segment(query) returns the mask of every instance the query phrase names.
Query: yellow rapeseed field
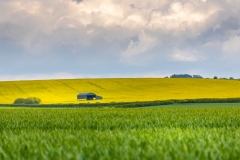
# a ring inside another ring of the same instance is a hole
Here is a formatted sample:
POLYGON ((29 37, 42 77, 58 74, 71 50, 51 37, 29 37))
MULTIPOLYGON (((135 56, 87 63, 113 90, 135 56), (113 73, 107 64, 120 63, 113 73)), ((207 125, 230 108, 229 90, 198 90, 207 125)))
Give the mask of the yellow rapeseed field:
MULTIPOLYGON (((206 79, 195 79, 161 78, 109 78, 107 79, 77 79, 55 80, 45 80, 23 81, 10 81, 0 82, 0 104, 9 104, 13 103, 15 99, 19 98, 36 97, 41 99, 43 104, 58 103, 81 103, 76 98, 77 94, 81 92, 93 92, 103 97, 103 100, 91 101, 91 103, 102 102, 121 102, 161 100, 174 99, 183 99, 206 98, 233 98, 240 97, 240 80, 206 79)), ((89 101, 80 101, 84 103, 89 101)))

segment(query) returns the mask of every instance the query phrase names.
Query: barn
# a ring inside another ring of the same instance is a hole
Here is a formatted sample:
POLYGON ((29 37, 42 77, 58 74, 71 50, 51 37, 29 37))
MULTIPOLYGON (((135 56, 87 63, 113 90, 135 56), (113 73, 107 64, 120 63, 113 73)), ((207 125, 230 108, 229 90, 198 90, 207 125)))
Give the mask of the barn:
POLYGON ((91 100, 98 99, 102 99, 102 97, 101 96, 97 96, 95 93, 89 92, 84 92, 86 93, 81 93, 77 95, 77 100, 91 100))

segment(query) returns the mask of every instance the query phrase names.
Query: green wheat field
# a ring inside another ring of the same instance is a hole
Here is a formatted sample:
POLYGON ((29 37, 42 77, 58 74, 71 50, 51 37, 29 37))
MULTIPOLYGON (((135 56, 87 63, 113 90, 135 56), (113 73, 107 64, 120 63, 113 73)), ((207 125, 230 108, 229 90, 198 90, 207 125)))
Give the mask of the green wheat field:
POLYGON ((0 159, 54 159, 58 160, 73 159, 182 159, 180 160, 193 159, 203 160, 210 159, 239 159, 240 153, 240 104, 204 104, 186 105, 170 105, 166 107, 140 108, 129 109, 111 108, 96 108, 54 109, 4 108, 0 109, 0 159))
MULTIPOLYGON (((157 106, 140 108, 123 108, 105 107, 71 108, 39 108, 15 106, 0 106, 0 160, 44 160, 48 159, 55 160, 93 160, 97 159, 108 160, 123 160, 127 159, 134 160, 142 159, 177 160, 239 160, 240 154, 240 103, 218 103, 210 104, 206 103, 204 104, 178 104, 157 106)), ((143 78, 139 79, 87 79, 65 80, 25 81, 18 81, 0 82, 0 100, 1 104, 12 104, 15 98, 24 98, 33 96, 41 99, 43 103, 53 104, 60 103, 79 103, 76 99, 76 95, 80 92, 90 91, 103 96, 104 100, 100 102, 120 102, 175 99, 198 98, 227 98, 240 97, 240 81, 234 80, 192 79, 166 79, 143 78)))

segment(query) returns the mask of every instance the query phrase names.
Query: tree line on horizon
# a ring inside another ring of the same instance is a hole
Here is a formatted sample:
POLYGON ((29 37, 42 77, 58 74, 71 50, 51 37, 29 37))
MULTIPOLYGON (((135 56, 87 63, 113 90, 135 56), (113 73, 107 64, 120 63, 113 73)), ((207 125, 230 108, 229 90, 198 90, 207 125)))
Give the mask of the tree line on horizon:
MULTIPOLYGON (((195 75, 185 74, 174 74, 169 77, 167 76, 163 78, 205 78, 199 75, 195 75)), ((216 76, 214 76, 213 79, 228 79, 232 80, 235 78, 231 77, 227 78, 223 77, 224 78, 219 78, 216 76)))

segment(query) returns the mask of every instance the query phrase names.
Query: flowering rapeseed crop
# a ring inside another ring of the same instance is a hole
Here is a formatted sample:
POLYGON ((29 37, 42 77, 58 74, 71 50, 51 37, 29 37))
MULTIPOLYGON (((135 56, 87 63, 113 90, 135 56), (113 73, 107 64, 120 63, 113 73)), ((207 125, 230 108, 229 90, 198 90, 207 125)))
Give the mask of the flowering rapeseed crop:
MULTIPOLYGON (((90 103, 103 102, 115 102, 148 101, 156 100, 179 99, 211 98, 231 98, 240 97, 240 81, 236 80, 194 79, 153 78, 152 78, 115 78, 111 79, 83 79, 61 80, 47 80, 25 81, 20 81, 0 82, 0 103, 13 103, 15 99, 19 98, 36 97, 41 99, 43 103, 79 103, 76 98, 77 94, 81 92, 93 92, 103 97, 103 100, 99 101, 93 101, 90 103)), ((80 101, 84 103, 88 101, 80 101)))

